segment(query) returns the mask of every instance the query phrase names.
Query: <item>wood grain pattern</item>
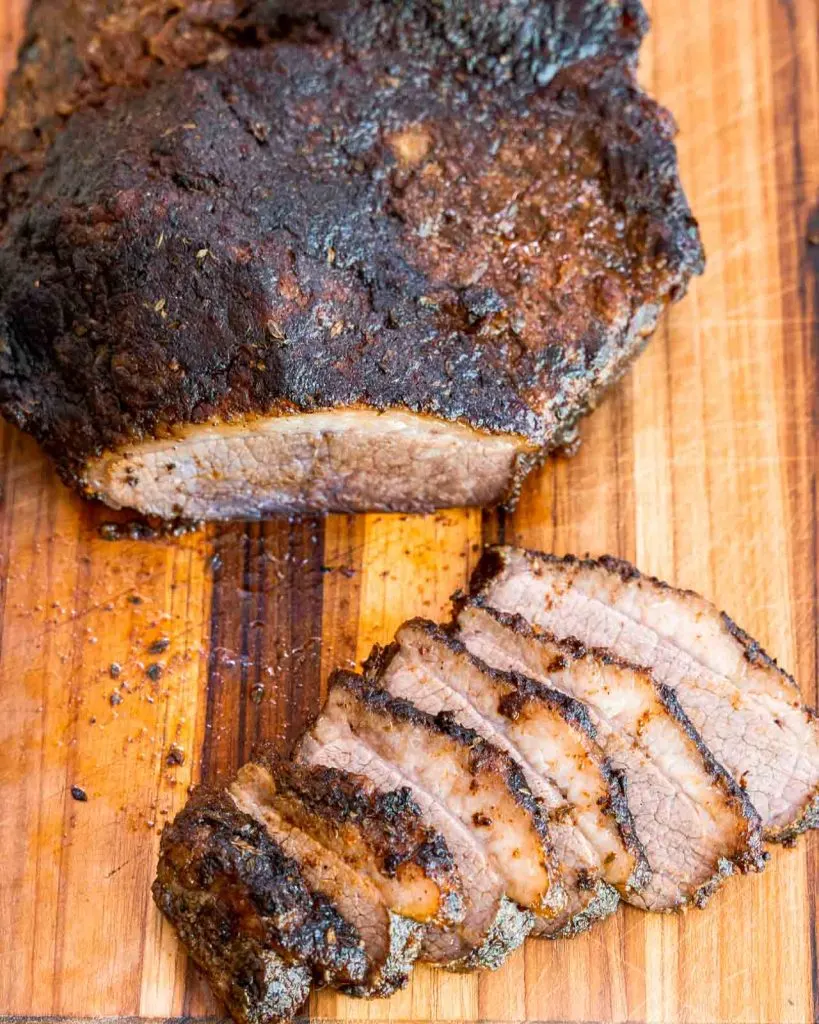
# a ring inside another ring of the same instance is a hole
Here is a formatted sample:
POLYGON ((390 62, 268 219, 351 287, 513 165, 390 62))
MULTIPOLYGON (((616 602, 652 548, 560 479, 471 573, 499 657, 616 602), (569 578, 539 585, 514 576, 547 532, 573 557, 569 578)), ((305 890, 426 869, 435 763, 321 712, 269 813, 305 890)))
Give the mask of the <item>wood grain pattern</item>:
MULTIPOLYGON (((7 427, 0 436, 0 1012, 12 1018, 211 1018, 221 1013, 149 901, 160 824, 183 804, 190 783, 234 769, 260 736, 287 746, 319 702, 329 669, 354 664, 410 614, 445 615, 451 591, 464 584, 485 539, 504 538, 549 550, 619 554, 670 580, 713 597, 797 673, 809 702, 816 703, 819 548, 817 544, 817 306, 819 210, 819 81, 815 0, 655 0, 641 70, 644 82, 679 118, 682 172, 710 254, 707 274, 668 318, 630 376, 585 425, 583 450, 575 459, 552 461, 528 484, 517 512, 504 518, 459 510, 429 517, 373 516, 221 527, 178 539, 107 542, 97 528, 112 516, 67 494, 31 442, 7 427), (172 743, 184 752, 184 763, 167 763, 172 743), (72 800, 71 786, 84 788, 88 802, 72 800)), ((776 850, 764 876, 731 881, 706 912, 659 919, 628 910, 572 942, 530 942, 498 974, 462 978, 420 968, 407 990, 389 1001, 362 1003, 323 993, 310 1004, 312 1017, 329 1020, 446 1021, 802 1022, 819 1019, 818 961, 819 843, 814 836, 790 850, 776 850)), ((0 76, 10 67, 22 20, 23 0, 0 0, 0 76)))

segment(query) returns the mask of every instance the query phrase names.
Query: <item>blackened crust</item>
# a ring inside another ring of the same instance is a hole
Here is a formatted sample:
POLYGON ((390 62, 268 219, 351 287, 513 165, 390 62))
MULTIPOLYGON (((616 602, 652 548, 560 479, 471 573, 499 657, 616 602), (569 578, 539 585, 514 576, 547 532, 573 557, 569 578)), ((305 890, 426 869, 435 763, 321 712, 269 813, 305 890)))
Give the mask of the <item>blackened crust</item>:
MULTIPOLYGON (((762 646, 732 620, 726 612, 720 610, 719 614, 723 625, 732 637, 742 646, 744 657, 752 665, 774 670, 781 677, 799 691, 799 687, 795 679, 777 664, 777 660, 768 654, 762 646)), ((815 711, 806 705, 804 709, 811 717, 815 717, 815 711)), ((652 583, 660 584, 656 579, 650 578, 652 583)))
POLYGON ((254 750, 252 760, 267 769, 274 778, 277 792, 293 798, 310 812, 340 827, 346 824, 353 826, 361 835, 385 876, 394 878, 405 865, 416 865, 440 888, 443 911, 452 904, 452 896, 459 897, 462 885, 453 857, 443 837, 426 824, 409 788, 381 791, 367 778, 330 767, 286 761, 279 757, 272 746, 262 745, 254 750))
MULTIPOLYGON (((672 688, 655 682, 655 689, 669 714, 675 719, 691 742, 695 745, 709 774, 737 810, 738 814, 746 824, 745 842, 738 847, 732 862, 743 873, 763 870, 769 858, 762 845, 762 825, 760 816, 739 784, 716 759, 682 708, 672 688)), ((706 886, 701 889, 695 902, 702 907, 714 890, 706 886)), ((650 672, 643 670, 645 675, 651 676, 650 672)))
POLYGON ((295 861, 287 857, 256 820, 239 811, 225 792, 204 787, 197 790, 175 820, 163 830, 157 878, 153 885, 154 900, 178 931, 183 943, 238 1019, 252 1021, 291 1016, 305 998, 310 984, 359 985, 366 980, 369 964, 357 930, 344 920, 325 897, 310 892, 295 861), (272 973, 265 966, 271 953, 281 967, 272 973), (275 1006, 277 997, 291 994, 296 1002, 275 1006))
POLYGON ((625 775, 612 766, 608 758, 601 757, 598 763, 606 781, 608 789, 608 802, 606 808, 616 825, 624 846, 634 858, 635 865, 626 887, 633 893, 640 892, 650 881, 652 873, 643 845, 637 834, 627 797, 625 775))
MULTIPOLYGON (((178 13, 151 29, 132 0, 122 37, 93 48, 101 73, 72 75, 77 59, 57 60, 63 88, 49 79, 48 41, 63 55, 42 0, 34 16, 43 34, 40 49, 27 54, 0 149, 13 208, 0 231, 0 406, 8 419, 35 435, 56 459, 65 479, 81 486, 87 459, 184 425, 295 411, 356 407, 406 409, 521 438, 520 478, 541 452, 567 441, 576 420, 635 355, 664 307, 679 296, 703 262, 696 228, 678 181, 672 121, 634 85, 631 63, 645 23, 639 3, 585 0, 475 4, 471 2, 373 4, 358 0, 314 0, 294 19, 280 3, 222 6, 219 18, 178 13), (136 72, 117 67, 114 54, 139 54, 136 72), (24 130, 34 110, 37 132, 24 130)), ((95 30, 78 24, 70 36, 76 49, 94 44, 95 30)), ((54 22, 65 0, 51 0, 54 22)))
POLYGON ((485 740, 476 732, 463 726, 449 713, 441 712, 433 716, 421 710, 409 701, 393 697, 385 690, 358 675, 342 670, 338 670, 330 676, 330 687, 340 687, 351 693, 366 709, 383 717, 388 721, 397 721, 449 738, 464 749, 470 773, 477 775, 485 773, 499 776, 504 782, 515 801, 530 817, 546 851, 552 850, 547 821, 537 801, 533 796, 519 767, 507 753, 485 740))

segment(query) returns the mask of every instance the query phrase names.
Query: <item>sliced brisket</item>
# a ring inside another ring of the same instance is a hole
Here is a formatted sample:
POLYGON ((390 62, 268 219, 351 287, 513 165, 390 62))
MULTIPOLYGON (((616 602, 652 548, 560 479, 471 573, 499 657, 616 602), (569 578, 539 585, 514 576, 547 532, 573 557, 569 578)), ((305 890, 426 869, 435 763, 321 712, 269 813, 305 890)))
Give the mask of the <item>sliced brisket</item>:
POLYGON ((291 826, 306 833, 376 885, 390 911, 420 922, 447 925, 462 920, 462 882, 443 837, 428 826, 408 789, 378 790, 368 778, 321 766, 312 767, 279 758, 269 747, 256 749, 252 762, 241 769, 231 792, 249 783, 255 791, 254 802, 269 809, 291 826))
POLYGON ((366 983, 372 966, 358 931, 326 897, 312 890, 297 863, 256 819, 240 810, 226 792, 198 789, 176 820, 163 831, 158 872, 152 891, 158 906, 174 925, 188 952, 203 970, 215 992, 240 1024, 261 1024, 292 1016, 305 1000, 313 983, 356 988, 366 983))
POLYGON ((485 599, 504 611, 519 612, 530 621, 560 636, 574 636, 585 644, 607 647, 619 656, 650 668, 655 678, 671 690, 717 760, 730 771, 761 815, 767 839, 784 840, 819 824, 819 730, 814 712, 805 706, 795 681, 725 614, 693 592, 679 590, 641 574, 628 563, 608 557, 596 561, 556 557, 503 548, 489 553, 480 572, 485 599))
POLYGON ((35 435, 55 460, 64 479, 85 493, 158 515, 220 518, 290 511, 488 504, 513 498, 522 477, 544 453, 573 439, 575 425, 642 347, 666 305, 680 297, 703 263, 698 233, 678 180, 672 118, 637 88, 632 65, 646 22, 638 0, 521 0, 489 4, 466 0, 311 0, 294 8, 277 0, 205 0, 189 6, 165 0, 36 0, 0 139, 0 407, 10 421, 35 435))
POLYGON ((465 604, 458 616, 461 639, 470 651, 494 667, 525 674, 585 703, 599 742, 612 764, 624 774, 629 807, 653 874, 643 891, 626 897, 630 902, 650 910, 669 910, 703 904, 732 869, 759 870, 764 865, 759 818, 742 790, 714 759, 685 716, 671 691, 656 682, 648 671, 619 660, 608 652, 586 649, 577 642, 562 641, 529 625, 523 617, 492 609, 474 601, 465 604))
POLYGON ((394 645, 370 660, 369 670, 392 695, 410 700, 429 713, 447 712, 514 758, 522 768, 533 794, 540 800, 549 817, 549 828, 568 898, 566 908, 552 919, 539 918, 532 932, 536 935, 567 935, 581 931, 616 909, 619 889, 627 892, 642 888, 648 877, 647 866, 636 837, 620 784, 600 755, 589 720, 578 702, 522 678, 513 679, 475 659, 458 640, 432 623, 418 618, 399 628, 394 645))
POLYGON ((507 755, 444 715, 432 716, 353 675, 336 672, 325 709, 298 748, 297 755, 308 762, 327 764, 369 776, 378 786, 406 784, 432 825, 444 835, 465 883, 466 916, 462 925, 451 931, 429 928, 424 957, 462 969, 478 966, 496 966, 529 932, 533 920, 513 905, 547 916, 557 913, 565 901, 548 842, 546 822, 519 771, 507 755))

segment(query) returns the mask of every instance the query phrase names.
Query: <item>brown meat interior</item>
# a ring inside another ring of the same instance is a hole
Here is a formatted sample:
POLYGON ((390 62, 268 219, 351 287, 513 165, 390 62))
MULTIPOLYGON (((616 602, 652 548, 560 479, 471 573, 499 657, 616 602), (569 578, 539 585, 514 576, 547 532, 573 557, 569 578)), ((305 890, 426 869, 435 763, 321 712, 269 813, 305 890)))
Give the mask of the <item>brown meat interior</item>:
POLYGON ((382 510, 425 511, 439 507, 499 504, 514 487, 519 456, 533 451, 530 445, 515 435, 494 435, 429 416, 405 412, 347 409, 254 418, 248 421, 190 426, 173 437, 142 442, 95 458, 85 466, 85 489, 115 508, 128 507, 150 515, 199 519, 257 518, 279 513, 382 510))

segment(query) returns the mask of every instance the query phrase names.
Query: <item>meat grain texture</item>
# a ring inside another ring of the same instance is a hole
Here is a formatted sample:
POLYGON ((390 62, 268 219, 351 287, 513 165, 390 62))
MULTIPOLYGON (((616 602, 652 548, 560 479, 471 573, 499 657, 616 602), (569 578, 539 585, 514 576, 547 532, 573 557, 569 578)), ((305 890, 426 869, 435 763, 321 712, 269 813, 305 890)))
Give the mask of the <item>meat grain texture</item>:
POLYGON ((699 237, 677 176, 673 119, 635 85, 633 64, 647 22, 638 0, 491 1, 271 0, 150 0, 35 0, 0 136, 0 409, 9 420, 33 434, 53 457, 63 478, 83 493, 164 517, 221 518, 310 510, 412 509, 512 501, 524 474, 548 451, 573 441, 577 420, 621 373, 703 261, 699 237))
POLYGON ((572 637, 589 646, 613 650, 618 656, 648 668, 654 681, 670 693, 701 736, 705 746, 735 779, 760 815, 768 840, 784 842, 819 823, 819 731, 814 710, 806 707, 795 681, 726 614, 698 595, 645 576, 627 562, 609 557, 581 560, 570 556, 562 558, 507 547, 489 551, 476 572, 475 587, 485 602, 506 613, 519 614, 531 624, 562 637, 572 637))
POLYGON ((424 620, 412 620, 399 629, 394 646, 371 656, 367 667, 375 680, 395 696, 409 700, 430 713, 447 713, 509 754, 521 766, 534 796, 542 803, 549 820, 549 828, 568 897, 566 905, 557 915, 535 921, 533 936, 575 935, 616 910, 620 892, 642 891, 650 875, 619 780, 600 753, 591 724, 583 705, 545 687, 531 686, 529 680, 499 672, 473 656, 452 634, 424 620))

